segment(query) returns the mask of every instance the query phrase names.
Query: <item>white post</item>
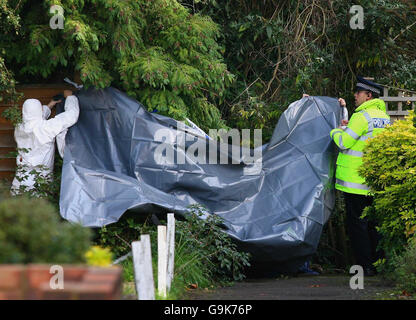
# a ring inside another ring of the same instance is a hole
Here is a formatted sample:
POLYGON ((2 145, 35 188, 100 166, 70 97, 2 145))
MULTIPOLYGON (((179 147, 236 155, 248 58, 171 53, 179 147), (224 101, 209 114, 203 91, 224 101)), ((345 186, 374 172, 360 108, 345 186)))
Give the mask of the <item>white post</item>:
POLYGON ((174 260, 175 256, 174 252, 175 248, 175 221, 174 214, 170 212, 167 216, 167 225, 168 223, 167 232, 167 247, 168 252, 167 267, 167 288, 168 292, 170 290, 174 272, 174 260))
POLYGON ((167 253, 166 230, 166 226, 159 225, 157 228, 158 230, 158 292, 160 296, 166 297, 167 263, 167 253))
POLYGON ((141 241, 136 241, 132 243, 132 248, 135 278, 137 295, 139 300, 155 300, 153 275, 152 266, 151 250, 150 243, 150 235, 141 235, 141 241))

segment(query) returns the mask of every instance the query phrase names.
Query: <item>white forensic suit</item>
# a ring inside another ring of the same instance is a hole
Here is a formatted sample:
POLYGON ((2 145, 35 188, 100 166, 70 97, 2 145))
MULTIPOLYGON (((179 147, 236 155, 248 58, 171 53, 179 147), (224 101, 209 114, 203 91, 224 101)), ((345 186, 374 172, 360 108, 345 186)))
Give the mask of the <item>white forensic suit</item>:
MULTIPOLYGON (((51 113, 50 109, 47 105, 42 106, 41 102, 36 99, 29 99, 24 102, 22 111, 23 121, 15 129, 14 135, 18 150, 18 155, 16 160, 18 169, 15 177, 12 183, 11 193, 16 194, 21 186, 25 186, 27 190, 33 189, 35 182, 35 175, 29 173, 34 170, 45 176, 53 173, 55 146, 55 139, 59 134, 64 137, 68 128, 77 122, 79 114, 79 104, 76 96, 71 95, 66 98, 64 107, 65 111, 48 120, 51 113), (23 178, 28 177, 22 181, 18 181, 17 177, 23 178)), ((62 141, 58 147, 61 156, 63 156, 64 143, 62 141)))

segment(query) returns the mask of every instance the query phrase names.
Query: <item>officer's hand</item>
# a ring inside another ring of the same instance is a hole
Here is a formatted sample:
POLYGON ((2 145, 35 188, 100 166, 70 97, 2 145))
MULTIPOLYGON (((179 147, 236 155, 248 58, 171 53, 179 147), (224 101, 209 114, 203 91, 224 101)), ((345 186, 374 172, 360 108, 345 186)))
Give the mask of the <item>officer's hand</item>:
POLYGON ((303 94, 302 98, 306 97, 310 97, 309 96, 308 94, 303 94))
POLYGON ((344 99, 343 98, 339 98, 338 100, 340 104, 341 107, 346 107, 346 103, 344 99))
POLYGON ((341 120, 341 126, 347 126, 349 122, 348 120, 341 120))
POLYGON ((64 97, 67 98, 69 96, 73 95, 73 92, 70 90, 64 90, 64 97))
POLYGON ((61 100, 56 101, 52 100, 48 103, 47 107, 48 106, 51 110, 56 104, 61 102, 61 100))

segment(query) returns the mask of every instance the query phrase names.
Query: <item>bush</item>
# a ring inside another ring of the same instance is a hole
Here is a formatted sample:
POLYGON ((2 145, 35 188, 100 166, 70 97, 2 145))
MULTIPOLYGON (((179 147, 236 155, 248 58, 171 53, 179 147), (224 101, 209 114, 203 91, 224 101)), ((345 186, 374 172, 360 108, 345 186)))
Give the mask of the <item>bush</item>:
POLYGON ((215 280, 212 270, 215 266, 211 263, 204 259, 203 252, 199 250, 191 250, 192 246, 192 241, 183 237, 181 237, 176 241, 175 248, 175 254, 174 277, 173 281, 175 286, 186 287, 192 285, 196 285, 202 288, 206 288, 213 284, 215 280))
MULTIPOLYGON (((46 166, 40 165, 35 168, 29 169, 27 166, 17 165, 15 178, 20 182, 24 182, 28 179, 30 174, 34 180, 33 188, 29 189, 25 185, 21 184, 17 190, 14 190, 15 194, 24 195, 30 198, 41 198, 46 200, 54 206, 59 212, 59 207, 60 191, 62 170, 63 160, 59 154, 58 149, 55 150, 54 165, 53 173, 45 174, 48 170, 46 166)), ((22 149, 10 153, 11 156, 17 156, 17 151, 24 152, 28 152, 30 149, 22 149)))
MULTIPOLYGON (((178 299, 183 298, 186 288, 192 287, 203 288, 207 288, 213 285, 214 281, 210 268, 208 268, 202 252, 198 250, 191 250, 190 242, 182 237, 176 238, 175 245, 175 251, 174 274, 173 281, 171 285, 171 289, 168 293, 166 298, 156 295, 156 299, 178 299)), ((155 287, 157 288, 158 263, 157 248, 157 232, 153 230, 149 232, 151 238, 152 252, 152 260, 153 274, 155 282, 155 287)), ((130 282, 134 281, 134 267, 132 257, 130 257, 122 262, 123 270, 123 277, 125 281, 130 282)))
POLYGON ((85 257, 88 265, 93 266, 104 267, 110 267, 113 261, 113 257, 112 253, 109 248, 103 248, 99 246, 93 246, 85 253, 85 257))
POLYGON ((220 39, 225 48, 224 57, 229 71, 235 75, 235 82, 226 90, 224 102, 220 107, 229 127, 246 128, 258 127, 263 129, 263 141, 268 141, 279 117, 278 110, 283 110, 292 102, 300 98, 303 94, 344 97, 349 107, 354 105, 353 94, 356 74, 370 74, 381 83, 412 90, 416 89, 415 72, 416 68, 415 49, 408 46, 415 43, 416 29, 412 28, 403 33, 403 27, 415 22, 415 3, 405 0, 362 0, 357 3, 365 8, 365 29, 358 31, 350 28, 348 21, 354 16, 349 12, 352 1, 307 0, 303 1, 213 0, 177 0, 196 13, 210 16, 221 27, 222 35, 220 39))
POLYGON ((131 251, 131 242, 140 240, 140 234, 150 234, 156 232, 156 228, 150 224, 146 218, 144 221, 142 216, 129 212, 127 212, 115 223, 103 227, 99 229, 96 229, 97 235, 95 242, 99 245, 111 248, 111 250, 116 258, 123 256, 131 251))
POLYGON ((190 206, 191 213, 186 217, 186 221, 182 222, 178 222, 177 232, 179 237, 182 237, 188 241, 189 251, 196 250, 201 253, 201 258, 209 272, 213 274, 214 278, 224 281, 231 280, 241 280, 245 278, 243 271, 245 267, 250 266, 248 253, 238 251, 237 246, 226 233, 222 230, 223 219, 216 215, 212 215, 207 213, 204 207, 197 205, 190 206))
MULTIPOLYGON (((13 71, 8 69, 4 60, 5 51, 2 46, 0 53, 0 103, 12 104, 10 108, 6 109, 2 115, 11 121, 15 125, 21 122, 22 117, 20 110, 16 103, 22 96, 22 94, 17 92, 15 88, 16 81, 14 79, 13 71)), ((9 1, 0 0, 0 28, 2 31, 2 36, 12 32, 18 35, 20 27, 20 18, 16 13, 9 1)))
MULTIPOLYGON (((181 297, 185 288, 193 284, 202 288, 209 287, 214 281, 204 259, 203 254, 200 250, 195 250, 189 240, 184 237, 181 227, 189 227, 176 221, 174 280, 168 298, 175 299, 181 297)), ((98 233, 97 243, 110 247, 115 256, 119 257, 126 254, 131 251, 131 242, 139 240, 141 234, 149 234, 151 241, 152 261, 154 278, 157 288, 157 265, 158 261, 157 250, 157 226, 147 219, 144 219, 140 216, 130 213, 126 213, 118 222, 101 228, 98 233)), ((134 268, 131 256, 120 264, 123 266, 123 277, 125 281, 130 282, 134 281, 134 268)))
POLYGON ((364 214, 378 223, 378 229, 382 236, 381 245, 385 252, 387 258, 391 258, 402 253, 410 239, 414 238, 416 227, 416 136, 416 129, 413 125, 414 112, 411 112, 405 120, 395 122, 392 126, 388 126, 385 131, 370 141, 364 151, 363 162, 360 173, 365 179, 374 194, 374 203, 372 207, 367 208, 364 214))
MULTIPOLYGON (((183 282, 189 284, 194 283, 201 287, 205 287, 214 282, 224 283, 231 280, 240 280, 244 278, 243 269, 249 265, 249 253, 239 252, 236 245, 221 228, 222 220, 219 216, 207 214, 204 208, 198 205, 190 206, 190 214, 182 221, 176 221, 176 236, 175 247, 176 252, 175 265, 175 276, 183 277, 183 282)), ((97 244, 111 247, 117 258, 131 250, 130 245, 132 241, 138 240, 141 234, 149 234, 151 238, 152 250, 152 256, 157 257, 157 237, 156 226, 151 224, 148 220, 130 213, 123 216, 117 223, 101 228, 98 232, 97 244)))
POLYGON ((84 262, 84 255, 90 245, 90 230, 79 225, 69 223, 60 221, 59 216, 52 205, 41 199, 30 199, 24 196, 8 198, 0 202, 0 263, 79 263, 84 262))
POLYGON ((393 278, 396 282, 398 288, 405 291, 410 294, 416 294, 416 241, 413 241, 413 243, 409 245, 402 255, 398 256, 393 259, 393 264, 395 268, 393 274, 393 278))

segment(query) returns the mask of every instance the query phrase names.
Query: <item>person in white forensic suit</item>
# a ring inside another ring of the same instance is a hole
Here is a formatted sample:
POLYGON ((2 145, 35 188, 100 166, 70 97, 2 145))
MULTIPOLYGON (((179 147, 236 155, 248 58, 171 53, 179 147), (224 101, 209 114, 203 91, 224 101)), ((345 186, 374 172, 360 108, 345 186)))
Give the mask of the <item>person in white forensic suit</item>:
MULTIPOLYGON (((78 98, 74 96, 71 90, 64 90, 64 97, 66 98, 64 107, 65 111, 50 119, 51 110, 59 101, 52 100, 48 105, 42 105, 40 101, 36 99, 28 99, 24 102, 22 112, 22 122, 15 129, 14 135, 17 146, 18 154, 16 159, 17 167, 16 174, 11 186, 11 194, 16 195, 23 189, 27 191, 34 189, 36 175, 30 172, 34 170, 39 174, 45 177, 51 176, 54 167, 55 139, 59 134, 64 140, 67 129, 77 122, 79 115, 79 107, 78 98)), ((58 146, 59 151, 62 157, 64 145, 63 139, 58 146)))

